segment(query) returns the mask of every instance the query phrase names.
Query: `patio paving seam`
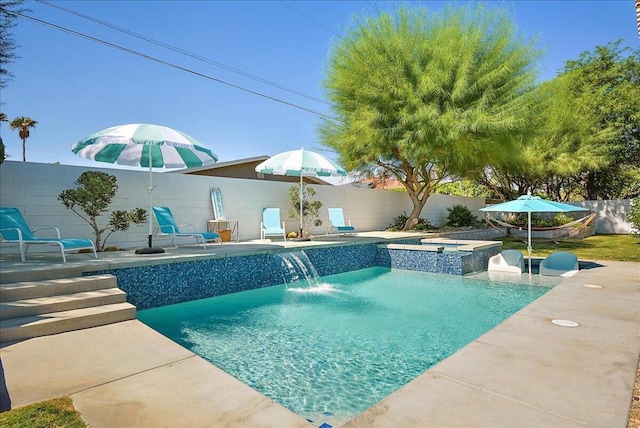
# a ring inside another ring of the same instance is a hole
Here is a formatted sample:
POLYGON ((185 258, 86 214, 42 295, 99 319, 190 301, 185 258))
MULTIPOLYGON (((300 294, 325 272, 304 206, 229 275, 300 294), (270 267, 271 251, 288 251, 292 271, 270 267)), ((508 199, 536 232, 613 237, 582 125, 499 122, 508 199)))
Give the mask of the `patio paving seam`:
POLYGON ((436 369, 432 369, 431 371, 433 375, 439 376, 450 381, 463 385, 481 392, 490 394, 501 398, 545 413, 551 415, 573 422, 574 422, 587 426, 591 425, 589 423, 584 421, 575 419, 549 410, 508 396, 503 394, 498 393, 489 389, 468 383, 456 378, 444 374, 436 369))

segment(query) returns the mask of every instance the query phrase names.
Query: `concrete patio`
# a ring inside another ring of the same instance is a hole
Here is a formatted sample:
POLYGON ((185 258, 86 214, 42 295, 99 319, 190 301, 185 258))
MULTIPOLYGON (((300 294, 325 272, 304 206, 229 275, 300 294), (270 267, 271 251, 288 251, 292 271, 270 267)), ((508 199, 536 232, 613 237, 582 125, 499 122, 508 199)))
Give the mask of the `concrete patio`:
MULTIPOLYGON (((626 427, 640 348, 640 263, 593 261, 590 265, 493 329, 344 425, 350 427, 532 426, 576 427, 581 426, 626 427), (575 321, 579 327, 562 327, 551 322, 556 319, 575 321)), ((196 427, 229 426, 274 427, 319 426, 323 421, 308 422, 141 323, 135 320, 105 326, 2 344, 0 351, 1 372, 0 385, 2 410, 69 394, 88 425, 95 427, 196 427)), ((242 242, 209 247, 205 250, 190 247, 172 248, 160 256, 137 256, 131 251, 100 254, 98 261, 85 254, 71 255, 67 264, 62 266, 59 254, 30 254, 24 264, 15 256, 1 256, 0 267, 3 281, 32 280, 47 276, 70 276, 88 270, 152 264, 164 261, 192 260, 218 254, 248 254, 283 247, 294 248, 340 242, 369 242, 401 237, 396 233, 371 232, 355 238, 324 237, 308 242, 242 242)))

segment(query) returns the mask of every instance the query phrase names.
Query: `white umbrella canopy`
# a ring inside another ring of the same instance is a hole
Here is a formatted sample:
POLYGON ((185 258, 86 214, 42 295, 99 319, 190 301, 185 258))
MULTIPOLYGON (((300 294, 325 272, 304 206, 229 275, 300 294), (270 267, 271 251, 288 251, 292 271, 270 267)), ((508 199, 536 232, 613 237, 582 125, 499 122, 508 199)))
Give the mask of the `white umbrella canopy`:
POLYGON ((537 196, 533 196, 530 194, 520 196, 516 200, 508 201, 483 208, 479 211, 488 212, 526 212, 528 221, 528 244, 527 248, 528 254, 529 274, 531 274, 531 255, 532 251, 531 240, 531 212, 561 212, 588 211, 588 209, 572 205, 543 199, 537 196))
POLYGON ((299 184, 300 190, 299 198, 300 202, 300 237, 302 237, 303 227, 303 176, 321 177, 338 176, 346 176, 347 174, 338 164, 318 153, 302 149, 283 152, 273 156, 256 166, 255 171, 259 173, 289 176, 300 176, 300 182, 299 184))
POLYGON ((95 133, 73 145, 71 150, 79 156, 97 161, 122 165, 148 167, 149 171, 149 227, 148 248, 137 250, 136 253, 154 253, 163 252, 162 249, 152 247, 152 168, 178 168, 203 166, 215 163, 218 158, 212 151, 191 136, 168 127, 151 124, 127 124, 108 128, 95 133))

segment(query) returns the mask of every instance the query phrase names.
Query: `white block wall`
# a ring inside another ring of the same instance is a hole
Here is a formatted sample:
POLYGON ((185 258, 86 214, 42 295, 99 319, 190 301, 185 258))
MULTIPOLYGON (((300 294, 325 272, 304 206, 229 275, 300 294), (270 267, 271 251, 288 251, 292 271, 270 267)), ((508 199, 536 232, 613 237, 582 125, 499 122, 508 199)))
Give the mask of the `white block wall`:
MULTIPOLYGON (((76 166, 10 161, 5 161, 0 167, 0 206, 20 208, 30 226, 34 228, 52 225, 60 227, 63 237, 82 237, 94 239, 93 233, 88 224, 62 205, 56 196, 63 190, 76 187, 75 182, 82 172, 89 170, 103 171, 116 176, 119 189, 109 210, 140 208, 148 209, 148 171, 143 169, 137 170, 122 170, 101 167, 108 164, 96 163, 96 168, 76 166)), ((213 177, 153 172, 153 205, 170 207, 178 223, 192 223, 198 230, 205 231, 207 220, 212 219, 213 214, 209 190, 212 186, 221 188, 226 218, 239 220, 241 240, 258 239, 260 235, 260 224, 263 207, 279 207, 288 232, 298 230, 298 221, 287 218, 289 189, 293 184, 269 181, 213 177)), ((320 215, 324 225, 310 230, 312 234, 325 233, 328 220, 327 207, 343 207, 345 216, 360 231, 384 230, 396 217, 404 212, 409 213, 412 207, 411 201, 405 193, 395 191, 364 189, 348 185, 338 186, 313 186, 316 191, 315 198, 323 203, 320 215)), ((429 199, 421 215, 435 225, 445 224, 448 208, 457 204, 467 205, 474 213, 485 204, 483 199, 453 196, 433 195, 429 199)), ((116 232, 107 241, 107 245, 123 248, 134 248, 146 245, 149 225, 133 225, 128 232, 116 232)), ((168 239, 160 238, 159 245, 168 244, 168 239)), ((105 215, 100 224, 105 224, 108 219, 105 215)), ((12 251, 3 245, 1 251, 12 251)))

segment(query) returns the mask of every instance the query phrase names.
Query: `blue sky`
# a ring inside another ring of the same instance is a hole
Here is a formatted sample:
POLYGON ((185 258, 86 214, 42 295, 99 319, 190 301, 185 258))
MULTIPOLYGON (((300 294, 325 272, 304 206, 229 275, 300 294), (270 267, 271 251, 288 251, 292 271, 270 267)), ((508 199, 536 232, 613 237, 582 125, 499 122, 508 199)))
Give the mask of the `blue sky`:
MULTIPOLYGON (((197 76, 21 18, 13 32, 20 58, 8 68, 16 76, 1 93, 2 110, 8 117, 27 116, 39 121, 27 142, 27 161, 108 167, 74 155, 69 148, 77 141, 104 128, 125 123, 154 123, 172 127, 195 137, 215 152, 221 162, 305 147, 326 153, 315 132, 320 121, 317 115, 197 76)), ((375 14, 377 9, 388 10, 402 4, 427 7, 430 11, 444 7, 445 2, 429 1, 404 3, 365 0, 351 1, 56 1, 57 5, 162 42, 320 100, 324 99, 322 85, 329 48, 352 22, 352 17, 375 14)), ((580 53, 619 39, 627 46, 638 47, 638 37, 633 0, 605 1, 544 1, 486 2, 490 5, 509 8, 520 31, 527 37, 536 36, 545 53, 540 65, 540 80, 551 79, 567 60, 576 59, 580 53)), ((288 92, 232 72, 162 48, 39 2, 26 2, 33 17, 128 48, 230 83, 324 114, 331 114, 327 104, 288 92)), ((21 160, 21 142, 16 131, 10 131, 6 124, 0 129, 10 160, 21 160)))

